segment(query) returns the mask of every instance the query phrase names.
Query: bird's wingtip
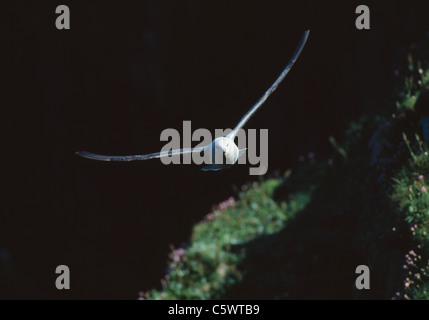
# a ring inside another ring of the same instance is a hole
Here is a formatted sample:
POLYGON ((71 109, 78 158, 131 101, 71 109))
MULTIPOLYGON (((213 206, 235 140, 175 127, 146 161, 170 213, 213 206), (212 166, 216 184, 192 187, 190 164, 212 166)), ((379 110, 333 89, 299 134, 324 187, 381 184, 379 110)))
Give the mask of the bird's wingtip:
POLYGON ((76 151, 75 154, 81 157, 86 158, 90 158, 91 153, 90 153, 86 151, 76 151))

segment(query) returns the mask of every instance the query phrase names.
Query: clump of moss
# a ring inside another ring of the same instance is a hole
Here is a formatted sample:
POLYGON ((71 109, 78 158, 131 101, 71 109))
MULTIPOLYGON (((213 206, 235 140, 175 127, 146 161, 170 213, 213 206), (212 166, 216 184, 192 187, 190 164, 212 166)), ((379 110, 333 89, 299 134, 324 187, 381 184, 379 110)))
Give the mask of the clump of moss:
POLYGON ((409 136, 403 131, 403 140, 408 150, 407 158, 393 178, 394 183, 391 197, 402 219, 406 221, 408 229, 401 232, 411 239, 408 243, 409 249, 405 254, 403 267, 402 284, 392 299, 429 299, 429 176, 429 157, 427 144, 429 140, 429 102, 428 98, 429 82, 429 69, 424 72, 421 61, 414 65, 411 54, 409 60, 409 74, 405 79, 405 87, 399 95, 402 100, 397 103, 398 109, 402 117, 408 117, 415 130, 409 130, 409 136), (423 139, 418 134, 422 135, 423 139))
POLYGON ((143 299, 216 299, 224 295, 231 286, 242 279, 242 274, 236 267, 245 256, 245 251, 234 251, 234 246, 242 244, 261 236, 277 232, 283 228, 288 219, 304 208, 309 201, 310 195, 302 192, 291 195, 287 201, 279 203, 273 200, 273 194, 284 178, 269 179, 243 186, 237 200, 231 198, 221 203, 199 223, 194 228, 188 248, 172 249, 170 256, 170 261, 167 274, 162 281, 162 289, 140 294, 143 299))
POLYGON ((392 198, 398 205, 398 209, 406 221, 408 225, 412 240, 410 250, 405 254, 403 267, 405 275, 403 282, 403 288, 397 291, 394 298, 417 299, 429 299, 429 292, 428 288, 429 284, 429 156, 427 148, 417 134, 416 141, 418 146, 418 150, 413 150, 407 137, 404 134, 404 139, 410 151, 410 158, 397 174, 394 179, 395 184, 392 198))

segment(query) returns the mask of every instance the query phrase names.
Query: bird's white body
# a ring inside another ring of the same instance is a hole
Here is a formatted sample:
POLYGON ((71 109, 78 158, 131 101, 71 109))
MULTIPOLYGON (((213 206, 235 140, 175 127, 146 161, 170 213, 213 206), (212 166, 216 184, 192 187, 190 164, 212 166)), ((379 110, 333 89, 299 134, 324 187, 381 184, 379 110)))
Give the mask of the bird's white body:
POLYGON ((207 162, 215 167, 220 169, 224 169, 229 167, 236 163, 239 157, 240 152, 234 141, 226 137, 220 137, 215 139, 212 143, 206 146, 205 153, 208 157, 207 162))

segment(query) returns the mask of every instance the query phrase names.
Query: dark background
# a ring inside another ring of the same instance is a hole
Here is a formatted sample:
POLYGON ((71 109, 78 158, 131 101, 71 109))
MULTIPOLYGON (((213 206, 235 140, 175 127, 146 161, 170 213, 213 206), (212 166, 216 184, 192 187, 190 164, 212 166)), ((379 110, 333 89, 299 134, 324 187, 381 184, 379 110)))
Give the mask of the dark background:
POLYGON ((137 298, 139 291, 158 286, 165 271, 169 244, 179 245, 189 239, 192 226, 211 210, 213 205, 235 194, 233 187, 259 178, 248 174, 248 166, 241 165, 223 172, 201 172, 196 165, 162 165, 159 160, 129 163, 107 163, 91 161, 77 157, 74 151, 85 150, 105 154, 133 154, 158 152, 165 143, 158 138, 163 129, 174 128, 182 133, 182 121, 191 119, 193 128, 231 128, 272 83, 285 66, 304 31, 310 29, 311 33, 304 51, 286 79, 245 128, 269 128, 269 174, 295 167, 299 156, 314 152, 319 158, 331 152, 328 135, 340 138, 349 121, 376 109, 391 113, 394 108, 393 88, 406 66, 406 54, 413 45, 428 36, 427 14, 420 3, 366 2, 371 11, 371 30, 358 31, 355 27, 355 8, 361 2, 349 1, 217 1, 185 0, 181 1, 115 1, 109 3, 98 1, 19 2, 2 6, 2 52, 2 112, 1 141, 2 189, 0 221, 0 298, 137 298), (71 268, 71 291, 55 289, 55 268, 62 263, 71 268), (55 8, 61 4, 69 5, 71 13, 71 30, 57 30, 55 8))

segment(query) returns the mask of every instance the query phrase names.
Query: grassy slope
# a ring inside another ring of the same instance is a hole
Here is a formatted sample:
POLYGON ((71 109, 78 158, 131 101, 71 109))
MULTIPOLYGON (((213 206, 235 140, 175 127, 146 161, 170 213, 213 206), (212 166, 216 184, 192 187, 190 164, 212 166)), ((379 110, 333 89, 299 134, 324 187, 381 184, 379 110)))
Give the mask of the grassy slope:
MULTIPOLYGON (((396 112, 388 116, 366 116, 351 124, 343 142, 339 144, 331 137, 335 152, 331 159, 323 160, 308 159, 295 173, 264 180, 243 187, 236 201, 232 198, 222 203, 200 223, 195 226, 188 247, 172 250, 167 276, 162 281, 162 289, 143 293, 142 297, 150 299, 194 299, 239 298, 281 299, 290 298, 334 298, 429 299, 429 159, 426 147, 429 137, 424 127, 429 125, 429 104, 428 100, 429 72, 424 73, 419 66, 411 63, 405 85, 397 94, 399 98, 396 112), (368 265, 371 271, 371 290, 359 291, 354 285, 356 279, 355 268, 361 264, 368 265)), ((424 46, 415 52, 418 58, 427 53, 424 46)))

